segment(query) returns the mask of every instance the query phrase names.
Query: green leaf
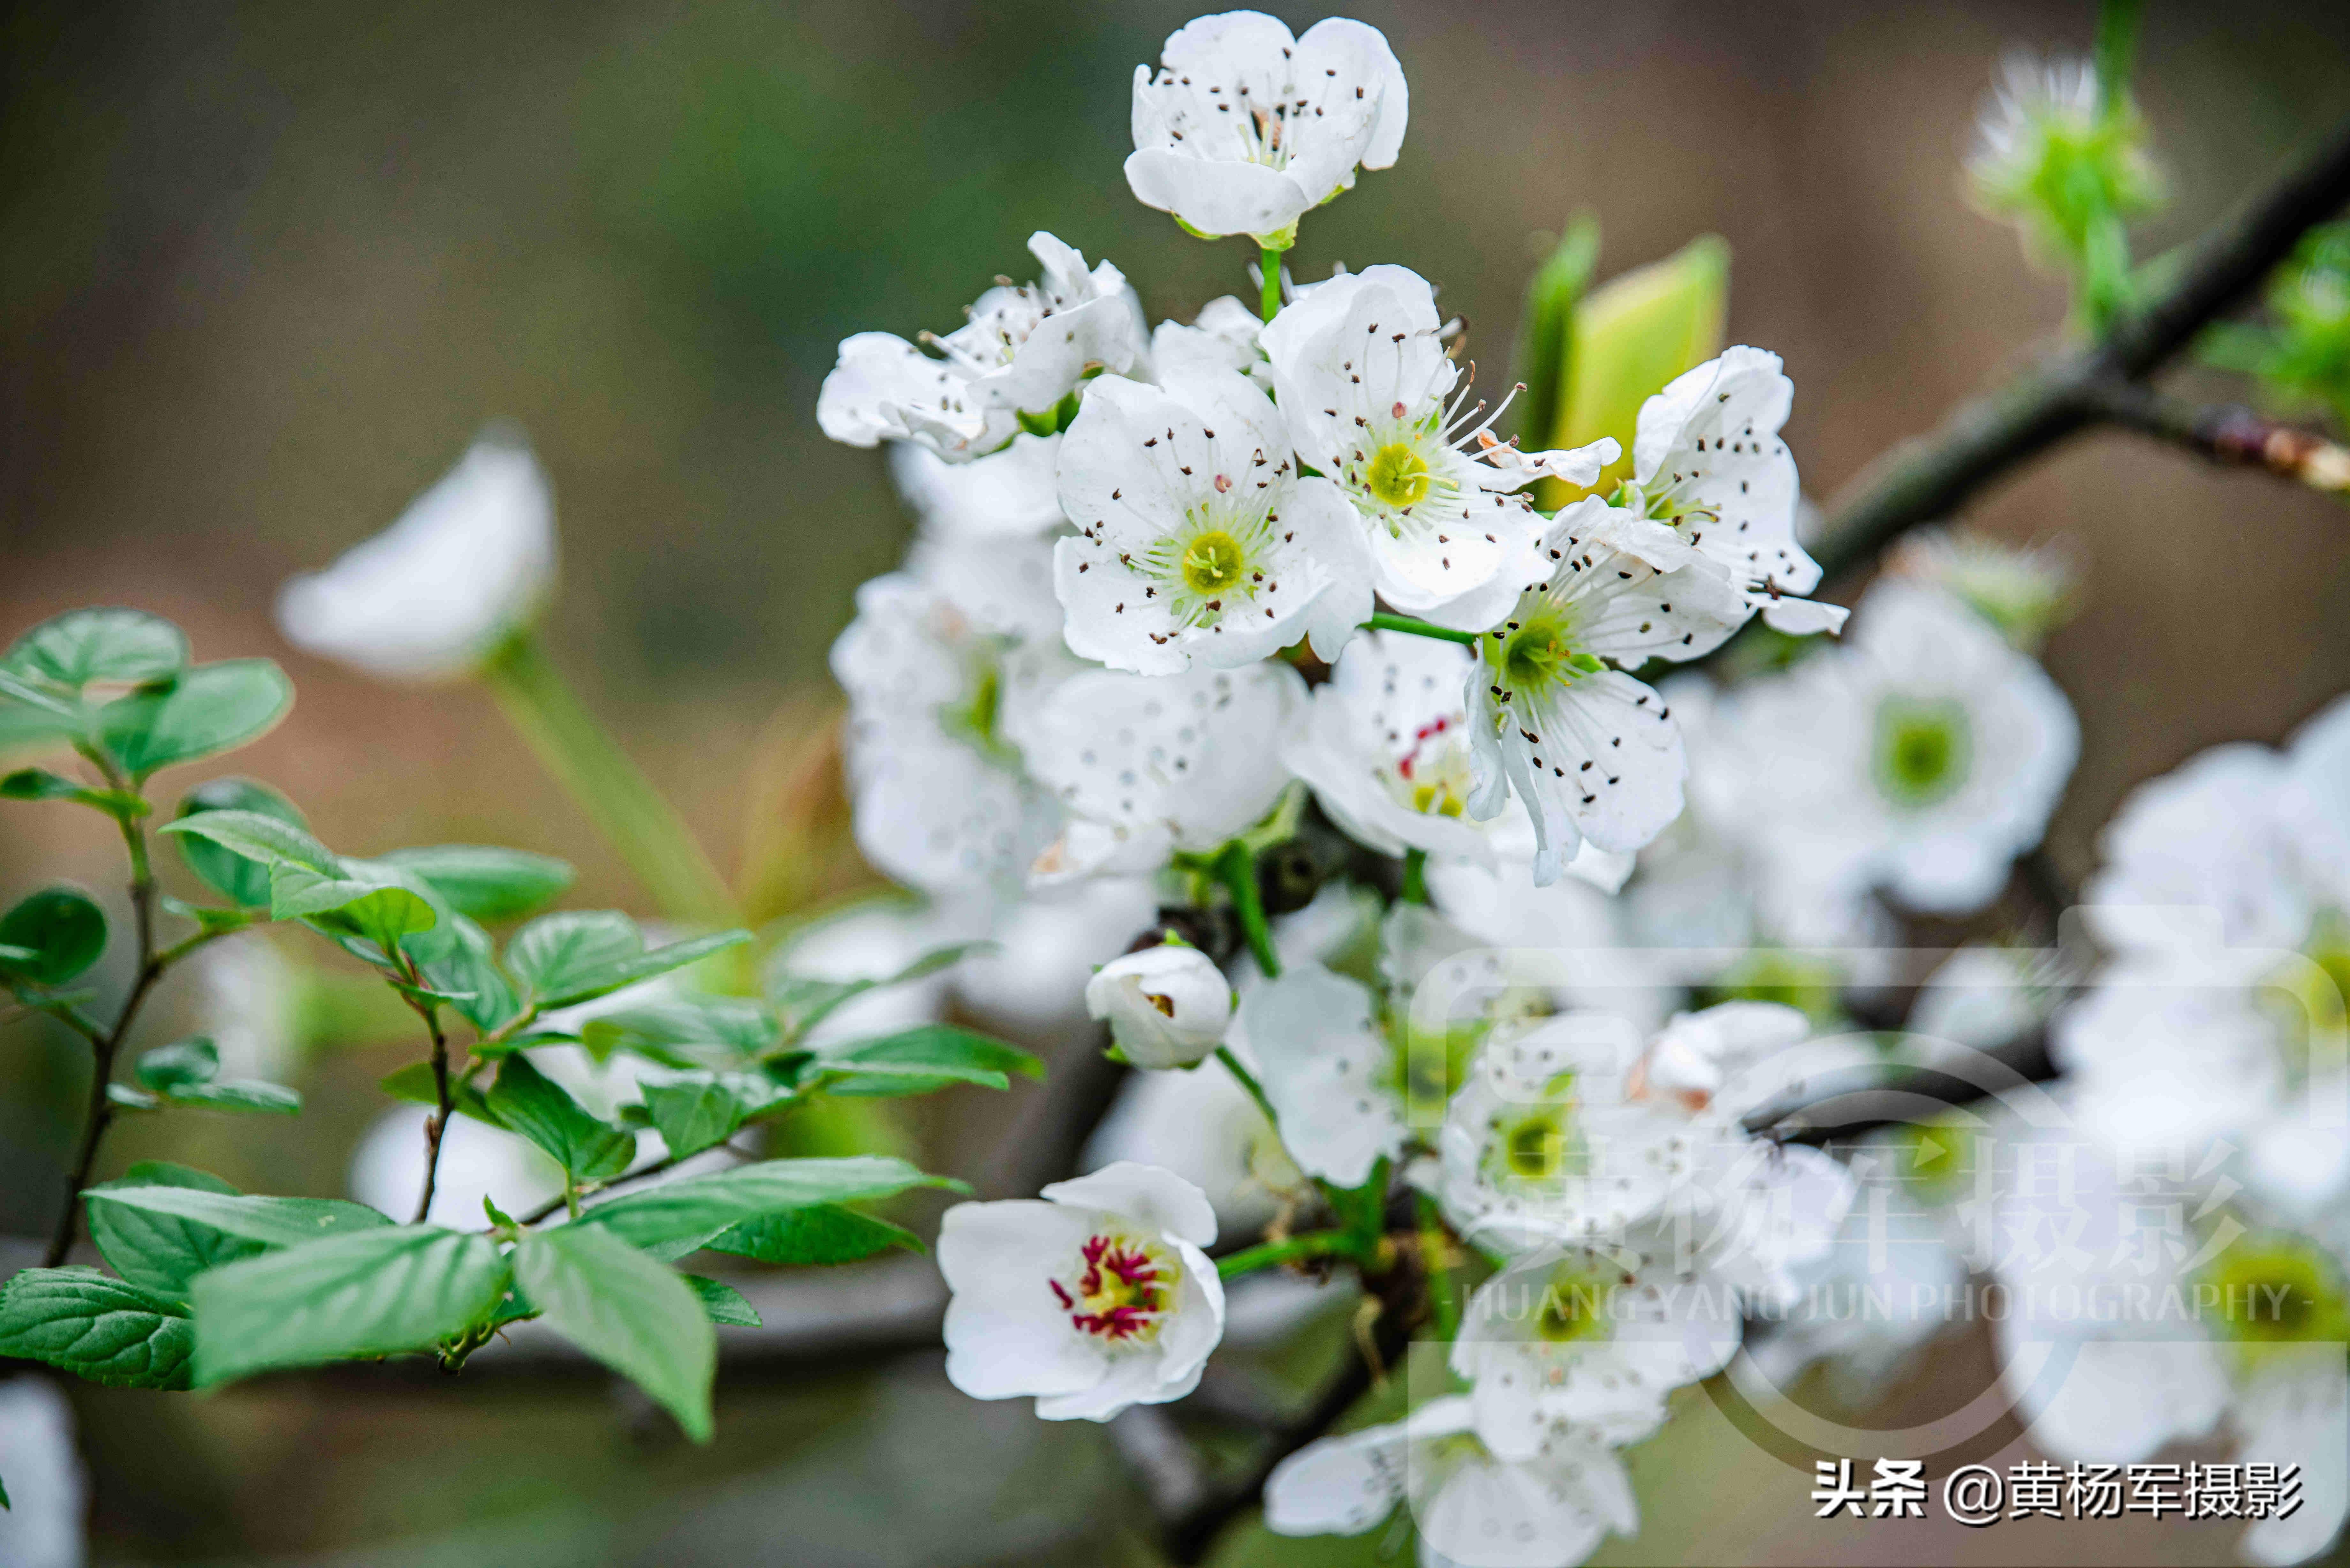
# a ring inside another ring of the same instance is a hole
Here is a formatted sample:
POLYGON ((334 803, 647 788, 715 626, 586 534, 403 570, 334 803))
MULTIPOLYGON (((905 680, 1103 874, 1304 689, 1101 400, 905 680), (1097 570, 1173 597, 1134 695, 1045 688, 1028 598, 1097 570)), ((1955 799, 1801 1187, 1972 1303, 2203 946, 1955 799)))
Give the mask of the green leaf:
MULTIPOLYGON (((661 1136, 671 1156, 681 1158, 725 1141, 738 1130, 751 1107, 726 1080, 739 1075, 703 1072, 681 1072, 659 1079, 647 1076, 639 1086, 651 1124, 661 1136)), ((774 1085, 765 1098, 775 1098, 774 1085)))
POLYGON ((683 997, 612 1011, 586 1023, 581 1031, 582 1044, 599 1061, 608 1059, 614 1050, 625 1050, 671 1066, 686 1067, 712 1064, 700 1058, 714 1054, 721 1060, 754 1056, 778 1044, 782 1027, 773 1012, 762 1003, 743 998, 683 997))
POLYGON ((187 1388, 195 1334, 185 1307, 154 1292, 88 1268, 32 1268, 20 1271, 0 1287, 0 1355, 37 1361, 106 1386, 163 1389, 187 1388))
POLYGON ((1555 431, 1542 444, 1564 449, 1613 436, 1624 448, 1618 461, 1605 471, 1592 493, 1605 494, 1631 472, 1638 414, 1643 403, 1679 374, 1721 353, 1726 312, 1730 251, 1719 237, 1705 234, 1667 258, 1621 275, 1585 296, 1575 312, 1572 355, 1566 369, 1566 392, 1555 431))
POLYGON ((588 1208, 583 1222, 606 1228, 633 1245, 650 1246, 692 1237, 710 1238, 748 1219, 783 1210, 887 1197, 920 1186, 962 1187, 951 1179, 930 1175, 901 1160, 889 1157, 862 1156, 838 1158, 806 1158, 767 1161, 703 1177, 686 1179, 588 1208))
MULTIPOLYGON (((411 1064, 385 1075, 379 1083, 379 1089, 394 1099, 436 1108, 439 1103, 435 1081, 429 1061, 411 1064)), ((452 1075, 452 1105, 456 1111, 494 1127, 504 1128, 504 1123, 491 1110, 481 1090, 471 1084, 456 1081, 452 1075)))
POLYGON ((153 809, 142 797, 131 792, 89 787, 47 770, 27 767, 0 777, 0 799, 28 801, 65 800, 87 805, 120 818, 132 818, 148 815, 153 809))
POLYGON ((743 1221, 705 1243, 712 1250, 774 1264, 831 1265, 859 1260, 896 1246, 919 1254, 928 1251, 919 1236, 904 1228, 838 1205, 827 1204, 786 1210, 743 1221))
MULTIPOLYGON (((183 1301, 192 1280, 204 1270, 261 1253, 266 1245, 185 1218, 118 1203, 87 1202, 90 1237, 108 1263, 127 1281, 183 1301)), ((174 1187, 234 1196, 237 1189, 208 1173, 164 1161, 135 1163, 121 1178, 88 1189, 93 1194, 140 1187, 174 1187)))
POLYGON ((1002 1090, 1008 1086, 1008 1073, 1037 1078, 1044 1076, 1043 1064, 1032 1054, 983 1034, 953 1025, 930 1024, 888 1036, 827 1046, 804 1070, 839 1075, 826 1083, 827 1091, 837 1095, 872 1096, 920 1094, 962 1081, 1002 1090))
POLYGON ((134 778, 142 778, 164 767, 189 762, 246 743, 276 726, 294 701, 291 684, 279 667, 268 659, 242 659, 196 666, 168 686, 134 691, 99 709, 95 717, 99 739, 134 778))
POLYGON ((681 1273, 678 1277, 698 1299, 705 1314, 712 1324, 721 1326, 762 1327, 763 1321, 749 1301, 736 1289, 718 1281, 689 1273, 681 1273))
POLYGON ((346 1200, 239 1195, 188 1187, 153 1185, 94 1189, 86 1196, 89 1205, 115 1204, 192 1221, 234 1236, 273 1247, 296 1246, 358 1231, 390 1228, 391 1220, 369 1207, 346 1200))
POLYGON ((421 1350, 467 1329, 488 1314, 507 1285, 510 1271, 496 1244, 486 1234, 453 1232, 436 1226, 381 1226, 296 1246, 208 1272, 194 1282, 193 1306, 198 1326, 193 1369, 197 1384, 211 1385, 268 1369, 421 1350))
POLYGON ((715 1372, 716 1341, 712 1323, 695 1292, 671 1271, 595 1226, 573 1225, 525 1234, 515 1251, 515 1279, 548 1326, 595 1358, 633 1380, 672 1414, 693 1440, 706 1442, 711 1433, 711 1385, 715 1372))
MULTIPOLYGON (((242 853, 232 845, 184 832, 175 838, 181 854, 191 869, 209 886, 242 908, 266 907, 271 901, 270 859, 242 853)), ((285 824, 302 833, 302 849, 330 860, 331 857, 307 834, 305 818, 290 800, 266 784, 239 776, 209 781, 190 791, 180 802, 175 816, 182 820, 203 812, 234 811, 259 815, 285 824)))
POLYGON ((81 890, 60 883, 33 893, 0 918, 0 947, 33 956, 0 955, 0 971, 47 987, 61 986, 91 967, 104 952, 108 926, 101 909, 81 890))
POLYGON ((541 917, 518 931, 506 950, 507 966, 542 1007, 555 1007, 587 1000, 679 968, 750 940, 748 931, 733 930, 646 950, 635 921, 613 911, 566 911, 541 917))
POLYGON ((140 1056, 133 1069, 133 1078, 143 1087, 160 1093, 209 1082, 218 1075, 218 1052, 213 1040, 204 1036, 195 1036, 151 1050, 140 1056))
POLYGON ((259 1080, 234 1079, 194 1085, 163 1092, 162 1098, 171 1106, 236 1113, 297 1114, 304 1104, 298 1092, 289 1087, 259 1080))
POLYGON ((119 607, 91 607, 66 612, 26 631, 0 659, 0 663, 15 672, 31 674, 75 690, 94 682, 136 684, 167 680, 182 670, 190 655, 185 635, 170 622, 141 611, 119 607))
POLYGON ((514 1054, 503 1059, 495 1083, 486 1096, 488 1107, 506 1127, 529 1139, 555 1158, 577 1182, 605 1181, 626 1171, 636 1153, 636 1138, 589 1115, 565 1090, 540 1073, 525 1054, 514 1054))
POLYGON ((577 878, 573 867, 555 857, 511 848, 456 845, 397 850, 380 858, 421 877, 441 893, 453 909, 477 921, 494 923, 525 916, 563 892, 577 878))

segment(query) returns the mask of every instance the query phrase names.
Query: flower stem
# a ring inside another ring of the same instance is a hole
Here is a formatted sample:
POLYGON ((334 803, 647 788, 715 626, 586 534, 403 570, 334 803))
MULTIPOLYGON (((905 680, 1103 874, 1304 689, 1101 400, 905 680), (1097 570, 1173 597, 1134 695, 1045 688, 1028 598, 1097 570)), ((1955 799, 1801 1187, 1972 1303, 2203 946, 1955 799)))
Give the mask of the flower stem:
POLYGON ((1262 277, 1261 293, 1261 317, 1265 323, 1273 321, 1282 306, 1281 273, 1283 251, 1261 246, 1260 265, 1262 277))
POLYGON ((1310 1258, 1353 1252, 1353 1239, 1345 1231, 1326 1230, 1245 1249, 1218 1261, 1217 1271, 1221 1279, 1230 1279, 1263 1269, 1310 1258))
POLYGON ((1281 971, 1260 896, 1253 851, 1243 841, 1235 840, 1227 844, 1217 859, 1217 872, 1230 892, 1234 910, 1258 967, 1267 979, 1276 978, 1281 971))
POLYGON ((1371 629, 1392 631, 1455 642, 1465 646, 1475 647, 1484 634, 1473 631, 1463 631, 1440 627, 1418 618, 1387 612, 1376 612, 1363 625, 1371 629))
POLYGON ((663 913, 673 919, 713 925, 733 924, 735 902, 726 884, 690 829, 556 671, 533 631, 525 630, 508 641, 484 667, 484 679, 507 717, 545 765, 633 869, 663 913))

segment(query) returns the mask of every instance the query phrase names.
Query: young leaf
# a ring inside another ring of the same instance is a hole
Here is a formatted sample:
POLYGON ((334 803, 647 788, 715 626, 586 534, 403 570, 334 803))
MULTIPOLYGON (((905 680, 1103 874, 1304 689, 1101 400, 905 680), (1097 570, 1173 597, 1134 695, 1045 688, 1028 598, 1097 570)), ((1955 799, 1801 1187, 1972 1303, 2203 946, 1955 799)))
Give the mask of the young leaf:
POLYGON ((546 856, 509 848, 458 845, 396 850, 380 858, 422 878, 439 891, 453 909, 473 920, 493 923, 520 918, 556 897, 571 885, 577 874, 568 863, 546 856))
POLYGON ((751 939, 747 931, 731 930, 646 951, 638 927, 626 916, 613 911, 567 911, 542 917, 518 930, 506 950, 507 966, 541 1007, 551 1008, 590 999, 683 966, 751 939))
POLYGON ((207 1036, 195 1036, 151 1050, 140 1056, 133 1068, 133 1077, 141 1086, 161 1094, 182 1087, 208 1083, 216 1076, 219 1064, 216 1044, 207 1036))
MULTIPOLYGON (((90 1202, 86 1205, 91 1239, 108 1263, 127 1281, 183 1301, 191 1281, 204 1270, 266 1251, 265 1245, 182 1217, 115 1203, 90 1202)), ((236 1189, 207 1173, 163 1161, 135 1163, 122 1178, 89 1189, 93 1194, 137 1187, 167 1186, 234 1196, 236 1189)))
POLYGON ((15 953, 0 952, 0 972, 48 988, 61 985, 85 971, 103 954, 107 938, 107 923, 102 910, 85 892, 61 884, 34 892, 0 918, 0 949, 15 950, 15 953))
POLYGON ((196 1336, 185 1307, 156 1293, 87 1268, 23 1269, 0 1287, 0 1355, 38 1361, 106 1386, 165 1389, 189 1386, 189 1362, 196 1336))
POLYGON ((490 1237, 427 1226, 385 1225, 279 1251, 208 1272, 193 1282, 193 1308, 198 1325, 193 1370, 198 1385, 214 1384, 264 1370, 421 1350, 474 1325, 491 1311, 509 1282, 506 1262, 490 1237))
POLYGON ((258 659, 224 661, 189 669, 168 686, 140 690, 102 706, 95 715, 99 739, 134 778, 142 778, 164 767, 191 761, 249 742, 276 726, 294 701, 290 681, 273 661, 258 659))
POLYGON ((783 1211, 743 1221, 705 1243, 712 1250, 774 1264, 836 1264, 864 1259, 894 1246, 920 1254, 928 1250, 918 1236, 904 1228, 839 1205, 825 1204, 783 1211))
POLYGON ((698 1299, 705 1314, 714 1325, 761 1328, 763 1321, 750 1303, 739 1291, 721 1282, 689 1273, 681 1273, 678 1276, 698 1299))
POLYGON ((0 664, 16 672, 33 675, 76 691, 93 682, 136 684, 168 680, 184 669, 190 653, 187 639, 178 628, 158 617, 132 609, 109 607, 70 610, 28 630, 0 659, 0 664))
POLYGON ((917 1186, 961 1187, 951 1179, 928 1175, 904 1161, 889 1157, 860 1157, 770 1160, 704 1177, 691 1178, 612 1199, 587 1210, 584 1223, 602 1226, 633 1245, 649 1246, 691 1237, 708 1238, 755 1216, 806 1206, 887 1197, 917 1186))
POLYGON ((120 818, 145 815, 152 809, 143 798, 130 792, 89 787, 44 769, 24 768, 0 777, 0 798, 25 801, 65 800, 88 805, 120 818))
POLYGON ((922 1094, 960 1081, 998 1089, 1008 1087, 1008 1073, 1041 1079, 1045 1071, 1038 1058, 1002 1042, 954 1025, 930 1024, 891 1035, 826 1047, 805 1070, 840 1075, 825 1085, 829 1093, 854 1096, 922 1094))
POLYGON ((89 1205, 116 1204, 196 1222, 224 1233, 273 1247, 295 1246, 352 1232, 390 1228, 391 1220, 366 1205, 343 1200, 237 1195, 186 1187, 153 1185, 93 1189, 85 1196, 89 1205))
POLYGON ((695 1442, 708 1441, 712 1424, 710 1400, 716 1357, 715 1332, 699 1297, 673 1272, 596 1227, 575 1225, 525 1234, 513 1254, 515 1279, 547 1325, 592 1356, 632 1379, 672 1414, 695 1442))
POLYGON ((505 1056, 486 1098, 489 1109, 508 1127, 525 1137, 554 1158, 577 1182, 605 1181, 624 1172, 636 1156, 636 1138, 596 1118, 577 1105, 567 1092, 540 1073, 525 1054, 505 1056))
POLYGON ((300 1093, 288 1087, 259 1080, 234 1079, 186 1085, 162 1093, 163 1102, 170 1106, 240 1113, 297 1114, 303 1106, 300 1093))
MULTIPOLYGON (((175 839, 188 867, 209 886, 242 908, 267 907, 271 898, 270 860, 241 853, 232 846, 184 832, 175 839)), ((291 801, 269 786, 247 778, 229 777, 206 782, 188 793, 181 801, 175 815, 182 820, 204 812, 234 811, 265 816, 292 826, 307 840, 306 819, 291 801)), ((331 858, 315 840, 307 841, 321 857, 331 858)))

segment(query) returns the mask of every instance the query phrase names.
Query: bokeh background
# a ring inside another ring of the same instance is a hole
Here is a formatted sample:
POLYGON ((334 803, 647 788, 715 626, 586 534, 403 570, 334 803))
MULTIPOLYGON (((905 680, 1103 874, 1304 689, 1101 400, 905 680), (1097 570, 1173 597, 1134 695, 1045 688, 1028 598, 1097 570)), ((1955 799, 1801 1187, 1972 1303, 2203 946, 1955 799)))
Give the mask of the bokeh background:
MULTIPOLYGON (((529 844, 582 867, 577 903, 644 907, 629 877, 472 688, 393 691, 289 651, 269 621, 276 584, 385 525, 494 417, 524 425, 556 483, 565 556, 549 638, 562 664, 728 866, 771 826, 858 582, 893 566, 909 528, 877 456, 826 443, 812 411, 837 339, 859 328, 941 327, 1043 227, 1126 270, 1156 320, 1247 286, 1241 244, 1201 244, 1126 193, 1128 77, 1191 12, 1183 5, 675 4, 102 5, 11 6, 0 53, 0 638, 76 604, 120 601, 180 620, 203 659, 269 654, 297 680, 295 715, 239 763, 303 802, 324 838, 357 850, 450 839, 529 844)), ((1965 202, 1958 169, 1976 101, 2005 47, 2086 47, 2089 5, 1579 3, 1357 5, 1388 35, 1411 82, 1413 119, 1401 162, 1306 223, 1296 269, 1399 260, 1438 280, 1489 369, 1506 364, 1523 281, 1572 209, 1600 216, 1603 276, 1716 232, 1733 248, 1730 338, 1778 349, 1799 389, 1789 436, 1811 493, 1828 498, 1881 450, 2017 366, 2063 324, 2064 291, 1965 202)), ((969 1564, 1149 1563, 1141 1506, 1102 1434, 961 1398, 926 1355, 723 1380, 717 1444, 691 1449, 598 1377, 338 1376, 172 1399, 73 1388, 93 1477, 92 1554, 100 1563, 969 1564)), ((2350 522, 2339 505, 2116 435, 2085 438, 1981 500, 1970 520, 2007 538, 2066 537, 2086 568, 2087 607, 2045 653, 2083 719, 2084 757, 2050 838, 2060 868, 2086 871, 2096 829, 2128 787, 2219 740, 2273 740, 2350 681, 2350 522)), ((1814 1523, 1809 1485, 1691 1390, 1681 1419, 1634 1455, 1646 1522, 1602 1563, 2218 1562, 2233 1535, 2168 1522, 2046 1530, 1814 1523)), ((2142 233, 2150 250, 2192 234, 2350 109, 2350 12, 2340 5, 2157 4, 2147 16, 2138 82, 2175 199, 2142 233)), ((327 1008, 304 1021, 306 1116, 122 1137, 110 1158, 180 1157, 271 1189, 339 1194, 350 1143, 381 1107, 370 1085, 402 1054, 327 1008)), ((70 1043, 23 1025, 0 1034, 0 1235, 44 1226, 82 1080, 70 1043)), ((0 902, 53 877, 118 879, 106 825, 52 808, 0 814, 0 902)), ((1991 1377, 1988 1344, 1960 1338, 1862 1421, 1890 1425, 1965 1402, 1991 1377)), ((1223 1562, 1371 1563, 1383 1538, 1284 1544, 1237 1532, 1223 1562)))

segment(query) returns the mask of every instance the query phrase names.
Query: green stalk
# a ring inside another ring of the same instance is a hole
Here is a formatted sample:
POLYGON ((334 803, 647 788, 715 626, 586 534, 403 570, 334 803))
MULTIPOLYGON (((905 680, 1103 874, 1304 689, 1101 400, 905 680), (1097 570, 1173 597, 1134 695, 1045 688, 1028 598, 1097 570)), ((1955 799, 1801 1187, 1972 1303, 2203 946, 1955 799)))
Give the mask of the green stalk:
POLYGON ((635 872, 662 913, 674 919, 715 926, 735 923, 736 904, 726 884, 687 826, 557 674, 533 631, 524 630, 508 641, 483 669, 489 689, 512 723, 547 769, 635 872))
POLYGON ((1392 631, 1455 642, 1465 646, 1475 647, 1484 634, 1473 631, 1463 631, 1440 627, 1418 618, 1387 612, 1376 612, 1363 625, 1371 629, 1392 631))
POLYGON ((1259 968, 1267 979, 1276 978, 1281 971, 1257 884, 1253 854, 1244 842, 1235 840, 1227 844, 1217 859, 1217 871, 1230 893, 1236 914, 1259 968))
POLYGON ((1345 1231, 1328 1231, 1310 1233, 1245 1249, 1220 1260, 1216 1265, 1220 1278, 1228 1280, 1252 1272, 1309 1258, 1353 1252, 1353 1240, 1345 1231))
POLYGON ((1263 320, 1267 323, 1273 321, 1282 306, 1281 276, 1281 260, 1284 251, 1261 246, 1260 263, 1262 277, 1261 298, 1261 313, 1263 320))

